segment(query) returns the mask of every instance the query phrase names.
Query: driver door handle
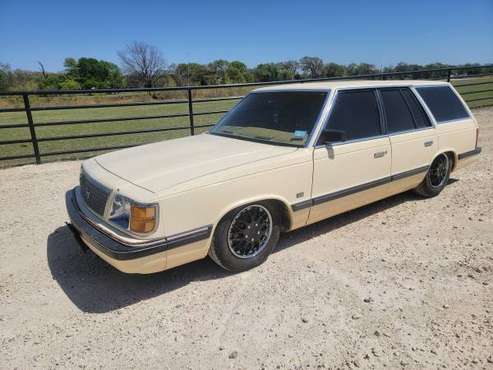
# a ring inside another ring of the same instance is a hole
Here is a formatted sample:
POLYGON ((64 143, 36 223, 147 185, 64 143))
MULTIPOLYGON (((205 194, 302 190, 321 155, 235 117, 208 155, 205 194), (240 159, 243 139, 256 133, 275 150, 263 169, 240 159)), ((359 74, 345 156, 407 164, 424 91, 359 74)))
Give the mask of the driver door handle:
POLYGON ((374 153, 374 155, 373 155, 375 159, 380 158, 386 155, 387 153, 387 151, 383 151, 379 152, 374 153))

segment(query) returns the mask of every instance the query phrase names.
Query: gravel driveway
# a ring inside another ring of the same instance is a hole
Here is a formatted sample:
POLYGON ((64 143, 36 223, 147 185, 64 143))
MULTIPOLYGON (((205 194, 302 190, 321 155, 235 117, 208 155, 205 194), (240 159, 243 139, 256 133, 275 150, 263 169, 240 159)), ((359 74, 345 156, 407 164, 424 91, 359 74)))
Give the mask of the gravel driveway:
POLYGON ((493 112, 491 108, 474 111, 481 125, 480 140, 484 151, 476 164, 454 174, 449 185, 438 198, 423 200, 410 193, 399 195, 286 235, 281 239, 280 246, 263 266, 235 276, 224 272, 208 259, 150 276, 133 276, 120 273, 90 253, 82 254, 64 223, 67 219, 64 204, 64 192, 77 183, 80 162, 66 162, 0 170, 0 368, 194 368, 374 368, 493 368, 493 112))

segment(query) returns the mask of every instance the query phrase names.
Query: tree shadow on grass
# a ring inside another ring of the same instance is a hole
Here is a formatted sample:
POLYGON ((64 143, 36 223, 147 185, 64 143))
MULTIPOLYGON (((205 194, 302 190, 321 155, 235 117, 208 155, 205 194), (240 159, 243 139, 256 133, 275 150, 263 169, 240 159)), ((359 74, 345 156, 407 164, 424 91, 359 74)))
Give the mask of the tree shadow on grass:
MULTIPOLYGON (((208 258, 181 266, 159 273, 149 275, 125 274, 113 268, 90 251, 83 253, 67 226, 62 226, 49 235, 47 242, 47 255, 49 267, 53 277, 72 302, 82 311, 93 313, 103 313, 119 309, 150 298, 156 297, 187 285, 191 282, 219 279, 232 274, 223 270, 208 258)), ((415 201, 422 199, 409 191, 348 212, 283 235, 275 252, 283 251, 291 246, 330 232, 349 224, 409 201, 415 201)), ((451 179, 449 185, 458 180, 451 179)))

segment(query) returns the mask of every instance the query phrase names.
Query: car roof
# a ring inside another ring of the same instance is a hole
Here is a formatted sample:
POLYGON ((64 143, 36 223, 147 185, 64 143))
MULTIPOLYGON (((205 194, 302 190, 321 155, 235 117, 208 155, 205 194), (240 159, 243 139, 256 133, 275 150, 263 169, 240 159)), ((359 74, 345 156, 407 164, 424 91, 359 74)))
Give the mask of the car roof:
POLYGON ((352 88, 367 88, 386 87, 401 86, 448 85, 448 82, 424 80, 345 80, 340 80, 336 81, 327 81, 299 83, 290 83, 279 85, 268 86, 256 89, 252 92, 275 91, 306 90, 326 91, 335 89, 352 88))

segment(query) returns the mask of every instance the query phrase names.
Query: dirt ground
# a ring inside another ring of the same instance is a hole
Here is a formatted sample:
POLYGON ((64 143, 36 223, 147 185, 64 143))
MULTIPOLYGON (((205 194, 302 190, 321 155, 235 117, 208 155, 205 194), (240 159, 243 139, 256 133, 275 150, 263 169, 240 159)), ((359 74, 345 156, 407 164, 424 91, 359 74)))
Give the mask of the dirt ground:
POLYGON ((474 111, 481 125, 480 137, 483 153, 475 164, 453 175, 449 184, 439 197, 424 200, 410 193, 402 194, 283 236, 276 252, 259 268, 240 274, 227 274, 208 259, 150 276, 126 275, 117 271, 90 253, 82 254, 64 223, 67 219, 64 204, 64 193, 78 182, 79 161, 13 168, 0 171, 0 368, 203 368, 207 369, 304 368, 493 368, 493 108, 474 111))

